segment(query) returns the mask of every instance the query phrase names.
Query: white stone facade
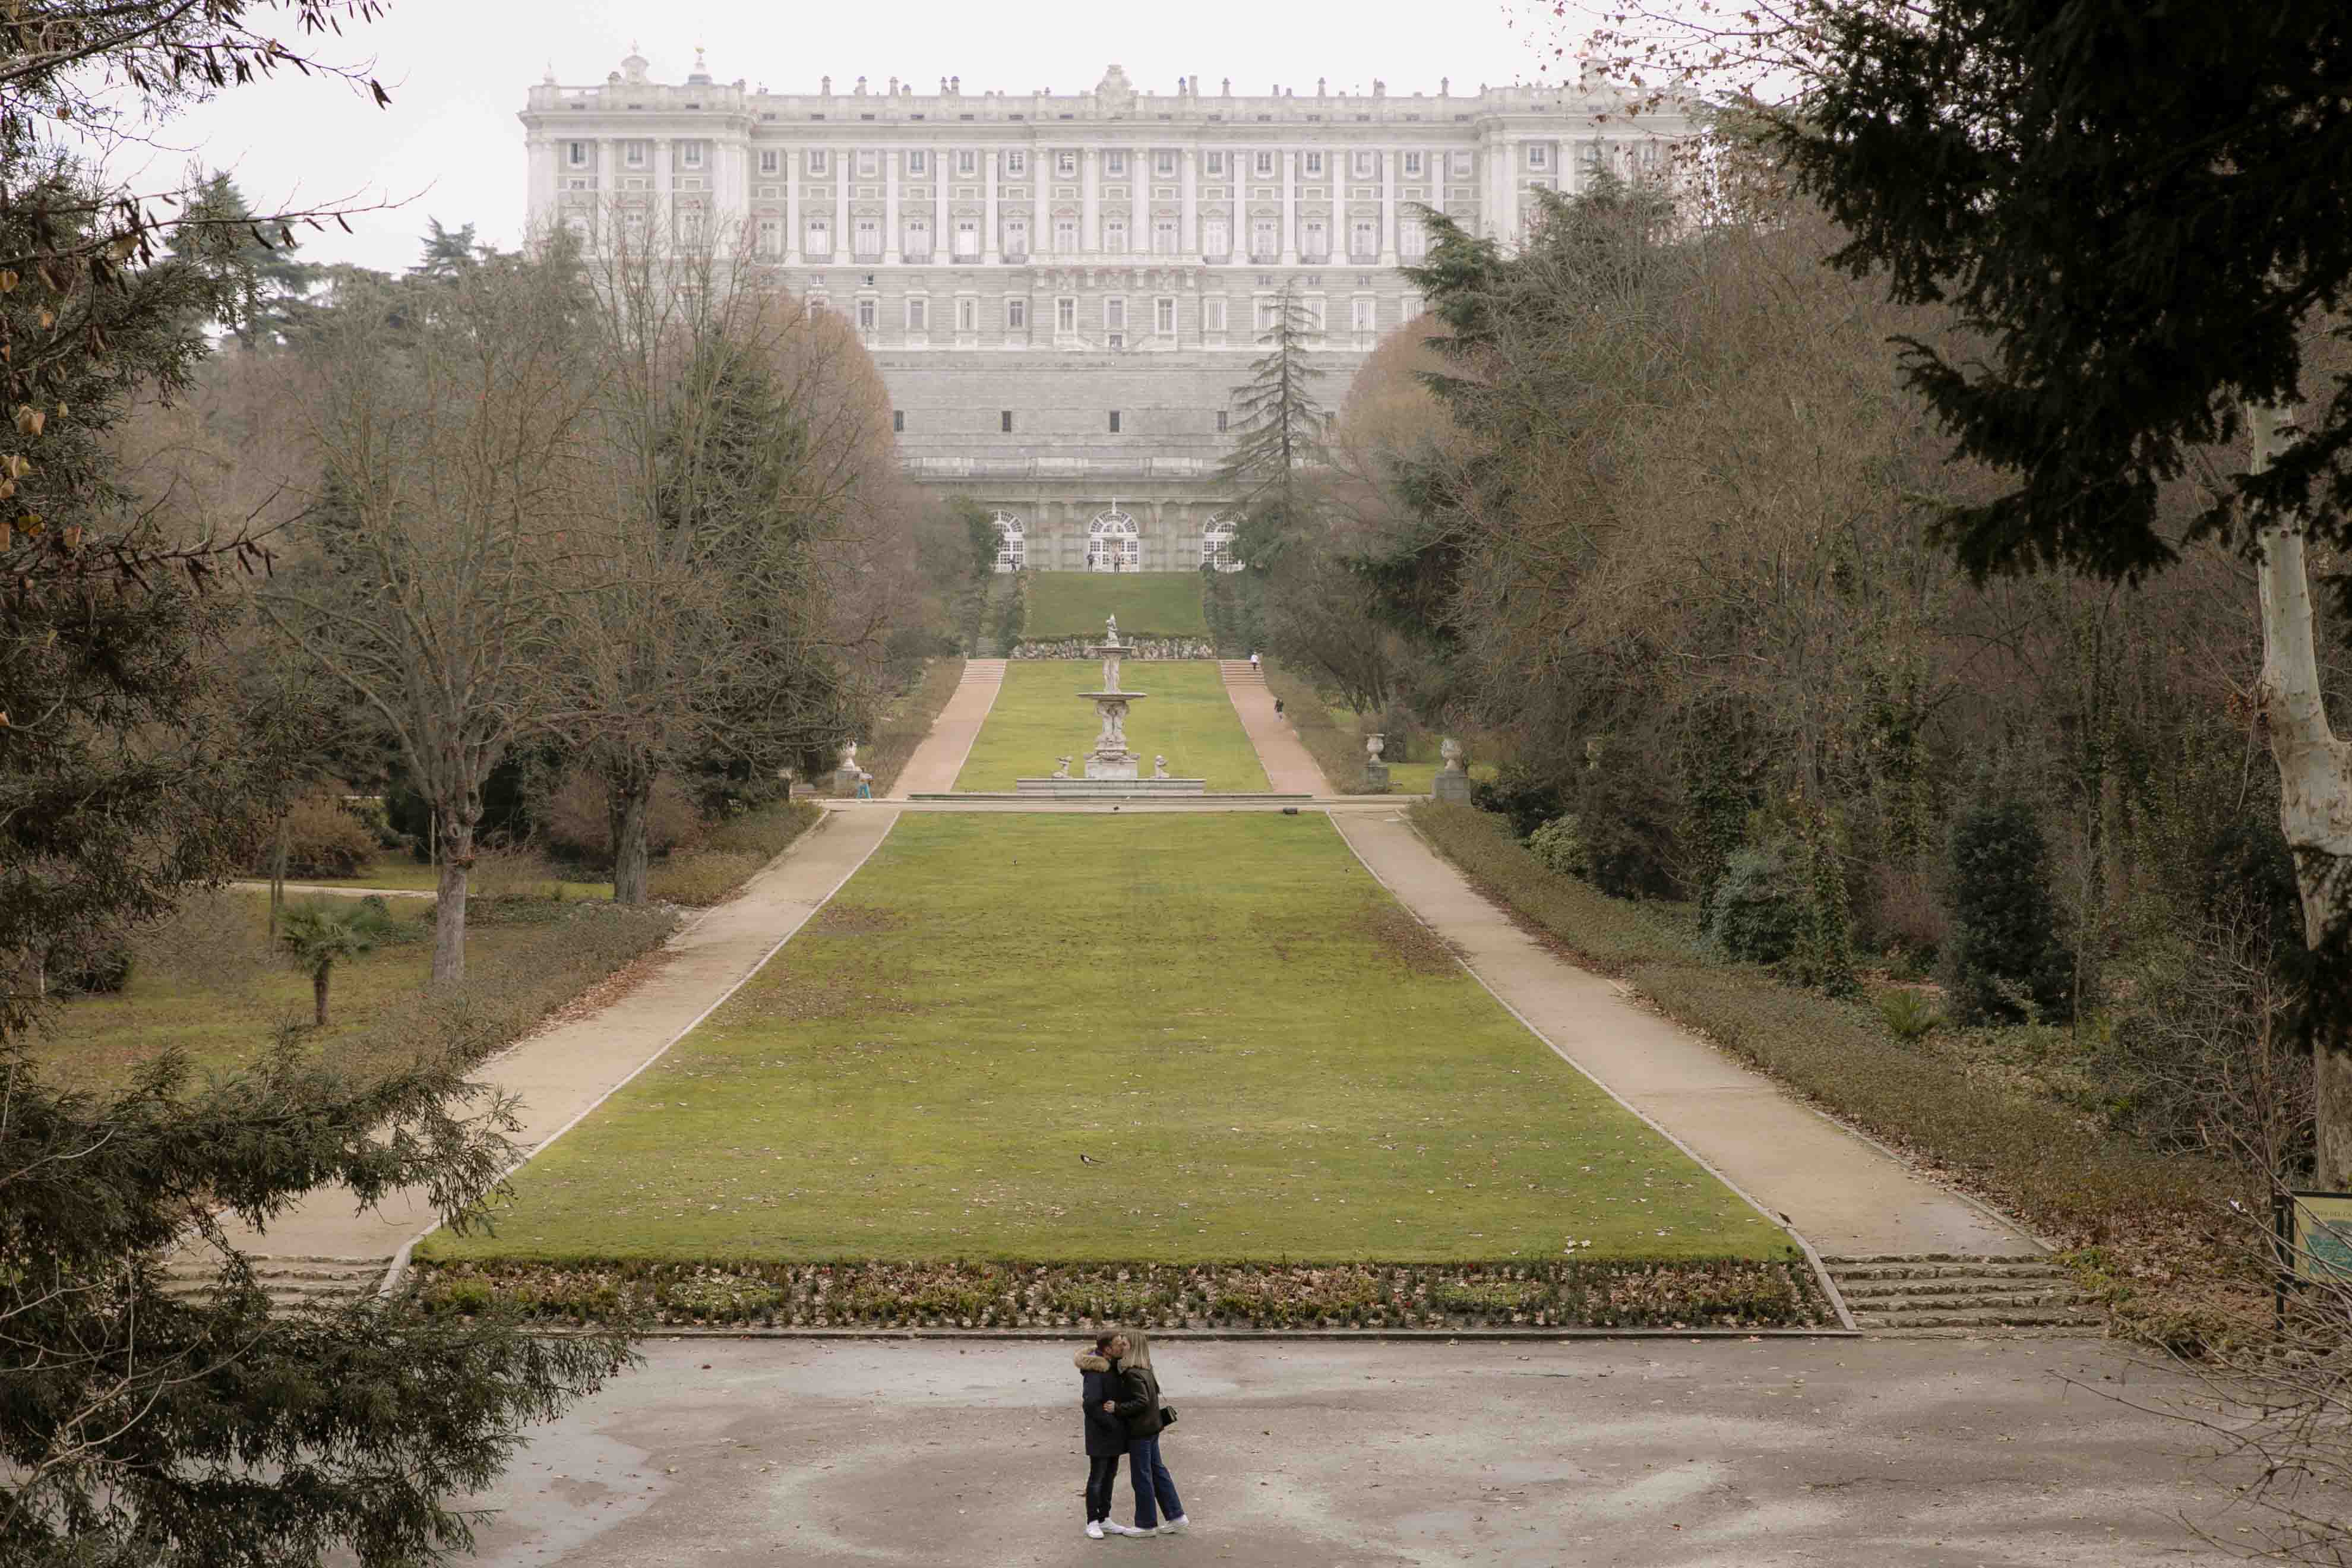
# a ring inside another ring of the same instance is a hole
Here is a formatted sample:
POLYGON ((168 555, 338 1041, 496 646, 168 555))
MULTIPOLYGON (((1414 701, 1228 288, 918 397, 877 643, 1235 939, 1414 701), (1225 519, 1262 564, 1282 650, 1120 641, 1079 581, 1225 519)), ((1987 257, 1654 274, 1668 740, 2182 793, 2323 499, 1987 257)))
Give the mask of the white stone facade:
POLYGON ((1213 476, 1231 438, 1219 426, 1274 297, 1294 286, 1319 321, 1331 404, 1377 339, 1419 313, 1422 304, 1399 269, 1424 253, 1428 210, 1507 241, 1517 234, 1538 186, 1574 190, 1604 165, 1632 177, 1662 176, 1687 121, 1678 115, 1638 114, 1606 83, 1390 95, 1298 90, 1249 97, 1180 77, 1171 94, 1139 92, 1115 64, 1090 92, 965 94, 955 78, 919 96, 909 83, 786 94, 714 81, 700 61, 682 83, 656 82, 635 52, 602 85, 534 87, 524 112, 532 228, 667 222, 682 241, 730 231, 791 288, 853 320, 891 388, 909 471, 1022 518, 1028 566, 1077 569, 1099 555, 1088 529, 1114 509, 1133 519, 1143 569, 1196 569, 1211 521, 1232 504, 1213 476))

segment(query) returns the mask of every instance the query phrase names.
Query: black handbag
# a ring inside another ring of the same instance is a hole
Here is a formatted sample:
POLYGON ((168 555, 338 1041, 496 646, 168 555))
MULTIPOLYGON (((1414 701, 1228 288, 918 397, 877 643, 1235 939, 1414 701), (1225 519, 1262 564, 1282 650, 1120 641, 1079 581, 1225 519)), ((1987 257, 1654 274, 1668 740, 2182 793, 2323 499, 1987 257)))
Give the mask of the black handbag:
POLYGON ((1161 1405, 1160 1415, 1163 1426, 1171 1426, 1177 1423, 1178 1415, 1174 1406, 1161 1405))

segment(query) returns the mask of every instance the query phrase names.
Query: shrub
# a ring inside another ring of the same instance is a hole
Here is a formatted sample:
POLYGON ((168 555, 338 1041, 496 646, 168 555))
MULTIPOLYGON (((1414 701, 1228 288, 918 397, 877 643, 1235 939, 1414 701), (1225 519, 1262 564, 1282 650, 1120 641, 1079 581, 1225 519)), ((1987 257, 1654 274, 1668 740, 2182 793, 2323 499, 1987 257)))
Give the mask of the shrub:
POLYGON ((1568 803, 1557 783, 1540 778, 1523 763, 1504 763, 1494 781, 1475 783, 1472 787, 1472 804, 1479 810, 1499 816, 1507 822, 1514 836, 1525 841, 1545 824, 1567 814, 1568 803))
POLYGON ((1791 868, 1786 844, 1777 842, 1741 848, 1730 856, 1717 887, 1708 915, 1707 938, 1716 950, 1731 960, 1770 964, 1783 961, 1795 951, 1802 934, 1807 889, 1791 868))
POLYGON ((1877 1009, 1881 1021, 1895 1038, 1907 1042, 1916 1042, 1924 1038, 1944 1022, 1941 1014, 1929 998, 1918 991, 1904 988, 1886 993, 1878 999, 1877 1009))
POLYGON ((2027 804, 2005 793, 1982 799, 1956 822, 1950 842, 1948 880, 1953 934, 1946 952, 1947 982, 1957 1020, 1964 1025, 2025 1022, 2032 1015, 2063 1019, 2072 1016, 2071 964, 2058 934, 2055 910, 2048 881, 2046 842, 2027 804))
POLYGON ((1565 814, 1538 828, 1527 840, 1527 849, 1537 860, 1556 874, 1583 879, 1590 874, 1590 852, 1575 814, 1565 814))
POLYGON ((47 974, 47 984, 55 992, 67 995, 116 994, 126 989, 133 970, 133 955, 128 945, 115 945, 98 950, 75 963, 47 974))
POLYGON ((1585 882, 1550 873, 1513 838, 1503 818, 1458 805, 1424 800, 1409 807, 1412 824, 1486 890, 1553 932, 1596 968, 1618 974, 1633 964, 1658 960, 1686 962, 1696 956, 1701 940, 1686 907, 1659 902, 1638 902, 1607 897, 1585 882))
POLYGON ((1857 924, 1859 937, 1868 946, 1882 952, 1899 952, 1922 965, 1932 964, 1949 938, 1950 925, 1947 912, 1921 876, 1881 862, 1871 868, 1857 924))
MULTIPOLYGON (((346 878, 359 875, 373 859, 379 848, 378 836, 332 793, 320 791, 299 799, 289 809, 283 821, 287 876, 294 879, 346 878)), ((275 858, 278 839, 267 836, 257 851, 252 868, 258 874, 268 875, 275 858)))
POLYGON ((809 801, 777 804, 734 816, 710 829, 701 847, 672 857, 652 868, 648 879, 648 896, 656 901, 701 907, 722 902, 823 816, 822 809, 809 801))
POLYGON ((1627 746, 1599 755, 1577 778, 1574 806, 1587 847, 1590 868, 1587 879, 1602 891, 1622 898, 1658 899, 1672 897, 1678 888, 1673 868, 1679 854, 1676 829, 1680 807, 1669 778, 1643 754, 1627 746))

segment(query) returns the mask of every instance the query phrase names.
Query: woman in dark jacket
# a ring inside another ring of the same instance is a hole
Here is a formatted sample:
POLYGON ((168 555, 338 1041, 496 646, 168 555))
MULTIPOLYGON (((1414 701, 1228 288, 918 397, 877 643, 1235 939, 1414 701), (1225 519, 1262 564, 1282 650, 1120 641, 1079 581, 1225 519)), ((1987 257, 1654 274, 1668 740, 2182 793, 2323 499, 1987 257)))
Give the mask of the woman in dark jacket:
POLYGON ((1112 1334, 1099 1334, 1094 1351, 1081 1351, 1074 1360, 1082 1376, 1081 1404, 1084 1421, 1085 1450, 1089 1459, 1089 1472, 1085 1494, 1087 1513, 1085 1534, 1091 1539, 1134 1532, 1129 1527, 1109 1521, 1112 1495, 1120 1458, 1129 1450, 1124 1425, 1112 1409, 1121 1391, 1119 1380, 1106 1353, 1113 1342, 1112 1334))
POLYGON ((1160 1456, 1160 1436, 1168 1422, 1151 1361, 1148 1336, 1139 1329, 1117 1335, 1109 1347, 1121 1391, 1117 1403, 1117 1414, 1124 1421, 1137 1512, 1135 1534, 1155 1534, 1155 1501, 1167 1521, 1156 1530, 1180 1533, 1190 1525, 1171 1479, 1160 1456))

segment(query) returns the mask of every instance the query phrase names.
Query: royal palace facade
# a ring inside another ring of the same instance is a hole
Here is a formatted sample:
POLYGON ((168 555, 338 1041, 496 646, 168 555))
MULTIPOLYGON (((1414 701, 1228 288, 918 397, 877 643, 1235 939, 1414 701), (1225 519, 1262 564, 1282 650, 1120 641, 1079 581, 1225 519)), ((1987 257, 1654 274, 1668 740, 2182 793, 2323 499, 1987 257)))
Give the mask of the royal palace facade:
POLYGON ((1230 400, 1281 291, 1295 288, 1307 307, 1334 400, 1379 337, 1418 315, 1423 304, 1402 271, 1426 253, 1428 212, 1508 242, 1529 216, 1538 187, 1575 191, 1605 168, 1628 178, 1664 178, 1685 117, 1639 111, 1606 82, 1391 94, 1378 81, 1369 95, 1290 88, 1254 96, 1179 77, 1171 94, 1139 91, 1117 65, 1088 92, 965 92, 952 77, 927 93, 898 80, 792 94, 713 80, 700 57, 682 83, 657 82, 635 51, 601 85, 534 87, 525 111, 532 229, 667 223, 681 237, 734 233, 793 290, 853 320, 886 379, 907 470, 926 484, 975 497, 996 511, 1008 568, 1191 570, 1217 555, 1235 497, 1215 476, 1232 440, 1230 400))

